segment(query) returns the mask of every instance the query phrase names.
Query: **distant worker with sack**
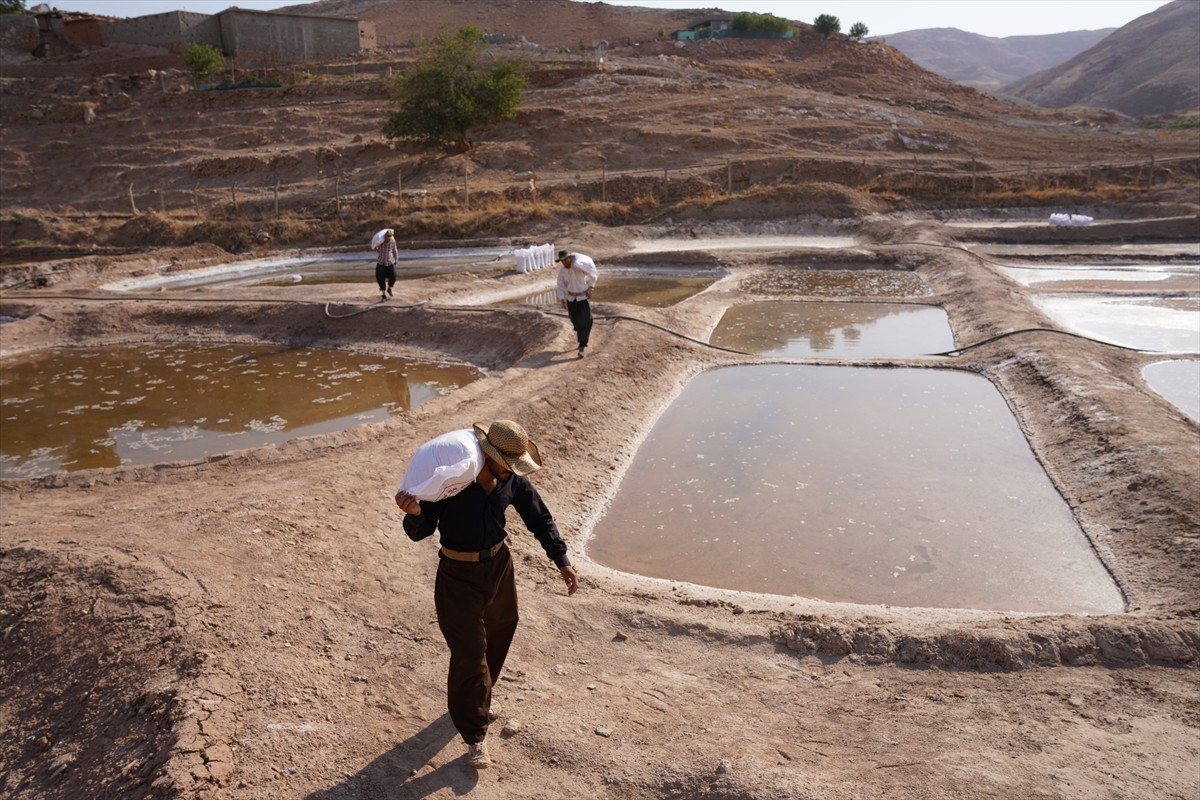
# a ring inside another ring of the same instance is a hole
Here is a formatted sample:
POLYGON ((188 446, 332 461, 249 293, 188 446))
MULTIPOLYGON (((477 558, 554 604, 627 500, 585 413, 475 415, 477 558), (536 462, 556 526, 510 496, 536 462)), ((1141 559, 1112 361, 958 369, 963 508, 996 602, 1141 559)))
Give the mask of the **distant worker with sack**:
POLYGON ((522 426, 507 419, 475 424, 472 431, 455 431, 428 442, 414 454, 413 465, 425 463, 416 476, 411 466, 394 500, 404 514, 403 527, 410 540, 420 541, 440 531, 440 548, 434 600, 439 626, 450 651, 447 688, 449 716, 468 747, 468 764, 478 770, 491 765, 486 743, 493 689, 503 667, 518 623, 518 604, 511 556, 506 543, 506 509, 512 505, 557 567, 571 596, 578 590, 578 578, 550 511, 526 476, 543 466, 539 451, 522 426), (472 432, 476 442, 462 440, 472 432), (440 499, 422 499, 418 494, 440 499))
POLYGON ((392 229, 386 229, 382 242, 378 245, 378 255, 375 276, 381 295, 380 300, 384 301, 393 294, 393 287, 397 279, 396 270, 398 259, 398 247, 392 229))
POLYGON ((589 341, 593 318, 589 302, 598 276, 597 268, 592 258, 580 253, 571 253, 566 250, 559 250, 556 260, 563 265, 558 274, 556 290, 559 301, 566 310, 576 333, 578 344, 577 357, 583 358, 589 341))

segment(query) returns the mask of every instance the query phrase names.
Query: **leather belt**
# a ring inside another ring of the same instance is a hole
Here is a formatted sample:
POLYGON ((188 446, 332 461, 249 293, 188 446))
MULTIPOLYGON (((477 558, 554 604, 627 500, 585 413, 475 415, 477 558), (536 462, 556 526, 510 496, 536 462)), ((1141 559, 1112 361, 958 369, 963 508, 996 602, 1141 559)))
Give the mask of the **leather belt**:
POLYGON ((494 557, 506 543, 502 540, 490 548, 477 551, 458 551, 442 546, 440 550, 441 554, 452 560, 467 562, 480 562, 487 561, 494 557))

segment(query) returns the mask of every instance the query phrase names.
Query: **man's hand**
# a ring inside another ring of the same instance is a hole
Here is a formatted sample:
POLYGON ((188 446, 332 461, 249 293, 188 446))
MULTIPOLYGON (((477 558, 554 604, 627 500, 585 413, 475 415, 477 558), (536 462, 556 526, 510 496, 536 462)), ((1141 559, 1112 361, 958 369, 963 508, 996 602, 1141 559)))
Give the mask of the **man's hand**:
POLYGON ((411 494, 406 492, 398 492, 395 496, 395 501, 398 507, 407 514, 417 516, 421 515, 421 510, 419 500, 411 494))
POLYGON ((564 567, 560 568, 560 573, 568 589, 568 596, 574 595, 578 588, 578 576, 573 567, 569 565, 564 567))

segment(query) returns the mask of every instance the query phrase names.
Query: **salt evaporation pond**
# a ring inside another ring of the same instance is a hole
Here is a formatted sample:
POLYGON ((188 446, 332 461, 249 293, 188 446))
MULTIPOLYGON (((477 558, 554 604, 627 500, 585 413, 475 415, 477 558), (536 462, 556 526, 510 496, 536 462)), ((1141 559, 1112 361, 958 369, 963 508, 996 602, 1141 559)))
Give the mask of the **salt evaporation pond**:
POLYGON ((1143 377, 1153 390, 1192 419, 1200 422, 1200 360, 1184 359, 1157 362, 1146 366, 1142 371, 1143 377))
POLYGON ((777 249, 842 249, 856 246, 859 242, 854 237, 836 236, 732 236, 728 237, 680 238, 667 238, 635 241, 631 247, 631 253, 650 253, 695 251, 777 249))
POLYGON ((1041 291, 1057 292, 1079 290, 1095 293, 1110 291, 1123 292, 1143 284, 1147 290, 1159 293, 1200 292, 1200 264, 1148 264, 1115 266, 1093 265, 1048 265, 1044 266, 1026 265, 1000 267, 1002 272, 1023 286, 1036 287, 1041 291))
POLYGON ((1031 300, 1064 329, 1096 340, 1137 350, 1168 353, 1200 353, 1200 297, 1108 296, 1034 294, 1031 300))
MULTIPOLYGON (((258 259, 178 272, 170 272, 121 280, 102 286, 105 290, 126 292, 228 287, 259 285, 286 285, 294 283, 348 283, 361 282, 377 292, 374 275, 375 253, 330 253, 312 257, 294 256, 258 259)), ((427 277, 431 275, 494 267, 513 256, 512 248, 454 248, 444 249, 402 250, 397 266, 397 276, 399 280, 427 277)))
MULTIPOLYGON (((723 273, 710 271, 702 272, 687 272, 676 270, 636 270, 604 269, 593 293, 592 302, 619 303, 655 308, 664 308, 685 300, 703 291, 722 277, 723 273)), ((502 304, 518 304, 542 306, 553 306, 558 304, 556 290, 551 288, 528 294, 518 298, 502 301, 502 304)))
POLYGON ((649 432, 588 545, 590 556, 603 565, 629 573, 720 588, 852 603, 1050 613, 1112 613, 1124 609, 1122 595, 1036 458, 1002 397, 985 378, 968 373, 937 369, 761 365, 714 369, 693 379, 649 432))
POLYGON ((710 336, 710 343, 720 347, 774 357, 913 357, 946 352, 956 347, 945 310, 934 306, 898 303, 844 302, 797 302, 765 301, 735 306, 727 310, 710 336))
POLYGON ((438 365, 331 350, 269 346, 197 346, 174 344, 130 347, 57 349, 5 359, 0 374, 0 478, 27 478, 65 471, 188 460, 347 429, 360 424, 380 421, 475 380, 479 376, 471 367, 438 365))

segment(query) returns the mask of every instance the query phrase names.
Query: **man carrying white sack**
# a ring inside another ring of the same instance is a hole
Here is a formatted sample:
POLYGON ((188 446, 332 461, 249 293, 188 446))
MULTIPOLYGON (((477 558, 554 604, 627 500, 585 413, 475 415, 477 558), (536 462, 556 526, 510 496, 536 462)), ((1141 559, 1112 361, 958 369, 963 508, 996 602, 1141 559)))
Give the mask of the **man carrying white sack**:
POLYGON ((598 277, 598 271, 592 258, 583 254, 560 250, 557 254, 557 261, 562 264, 556 282, 556 294, 563 308, 567 310, 569 318, 576 333, 578 345, 577 358, 583 358, 588 345, 593 322, 593 318, 589 302, 598 277))
POLYGON ((439 531, 441 547, 435 585, 435 605, 439 626, 450 651, 447 691, 449 716, 468 747, 468 763, 477 770, 491 765, 486 742, 493 688, 503 667, 518 621, 518 604, 511 556, 506 545, 506 509, 512 505, 559 570, 570 596, 578 590, 578 578, 550 511, 526 476, 543 466, 539 452, 521 425, 508 419, 473 425, 478 451, 471 451, 460 430, 437 438, 419 448, 394 500, 405 513, 403 528, 411 540, 420 541, 439 531), (439 450, 442 466, 430 467, 430 454, 439 450), (417 474, 411 474, 419 461, 425 462, 417 474))

